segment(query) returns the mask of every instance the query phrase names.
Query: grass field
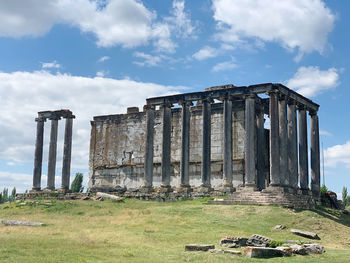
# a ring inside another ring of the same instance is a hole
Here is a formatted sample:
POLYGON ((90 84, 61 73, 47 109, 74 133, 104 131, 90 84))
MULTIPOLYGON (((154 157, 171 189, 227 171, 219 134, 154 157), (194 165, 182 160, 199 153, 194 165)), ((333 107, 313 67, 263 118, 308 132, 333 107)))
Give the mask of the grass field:
POLYGON ((46 226, 40 227, 6 227, 0 224, 0 262, 163 262, 320 262, 350 262, 350 215, 345 215, 337 211, 321 209, 313 211, 298 211, 277 207, 234 205, 230 206, 216 205, 207 205, 205 199, 190 201, 182 201, 161 203, 153 201, 127 200, 123 203, 115 203, 111 201, 55 201, 41 200, 29 202, 24 207, 16 203, 0 205, 0 218, 44 222, 46 226), (325 246, 327 252, 322 255, 296 256, 285 258, 263 259, 249 259, 243 256, 236 256, 224 254, 211 254, 207 252, 184 252, 184 244, 195 243, 212 243, 219 247, 219 241, 221 237, 227 235, 247 237, 255 233, 267 236, 277 240, 291 239, 308 240, 289 233, 289 228, 295 228, 317 232, 322 240, 318 242, 325 246), (286 230, 274 230, 273 226, 280 224, 288 226, 286 230))

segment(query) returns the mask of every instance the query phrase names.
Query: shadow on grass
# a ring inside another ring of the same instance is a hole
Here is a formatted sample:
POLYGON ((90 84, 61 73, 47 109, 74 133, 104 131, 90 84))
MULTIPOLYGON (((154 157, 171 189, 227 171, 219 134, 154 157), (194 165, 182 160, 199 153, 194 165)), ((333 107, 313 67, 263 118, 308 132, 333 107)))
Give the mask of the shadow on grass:
POLYGON ((323 207, 324 206, 317 206, 313 211, 319 215, 323 217, 327 218, 343 225, 350 227, 350 216, 349 214, 345 214, 343 211, 339 210, 332 209, 323 207))

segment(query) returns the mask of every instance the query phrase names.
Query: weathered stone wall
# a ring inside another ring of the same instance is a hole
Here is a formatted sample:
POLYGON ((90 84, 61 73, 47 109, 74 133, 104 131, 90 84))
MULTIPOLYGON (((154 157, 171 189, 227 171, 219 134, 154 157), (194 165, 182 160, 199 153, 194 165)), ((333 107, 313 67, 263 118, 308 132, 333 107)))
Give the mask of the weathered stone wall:
MULTIPOLYGON (((91 124, 90 161, 90 188, 112 188, 118 185, 130 188, 138 188, 144 185, 143 171, 145 140, 145 112, 137 112, 133 113, 95 117, 91 124)), ((244 140, 245 136, 244 123, 244 101, 234 101, 232 115, 233 161, 233 186, 243 185, 244 175, 244 140)), ((211 183, 214 188, 222 184, 223 136, 223 110, 222 103, 212 104, 211 126, 211 168, 212 172, 211 183)), ((202 115, 201 106, 199 105, 191 108, 190 129, 190 184, 198 187, 201 183, 202 128, 202 115)), ((180 182, 181 131, 181 108, 172 108, 171 156, 172 167, 171 176, 171 186, 178 186, 180 182)), ((157 110, 155 114, 154 157, 154 173, 153 182, 154 186, 159 186, 161 182, 161 161, 162 139, 162 118, 161 111, 157 110)))

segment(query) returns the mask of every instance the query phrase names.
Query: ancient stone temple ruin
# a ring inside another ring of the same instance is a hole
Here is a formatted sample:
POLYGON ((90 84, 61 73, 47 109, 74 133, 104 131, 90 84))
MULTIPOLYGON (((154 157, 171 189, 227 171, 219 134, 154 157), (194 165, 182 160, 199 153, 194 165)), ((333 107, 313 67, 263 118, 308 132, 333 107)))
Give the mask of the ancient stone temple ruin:
POLYGON ((160 97, 149 98, 141 113, 137 107, 128 108, 126 114, 111 115, 94 117, 91 123, 90 160, 90 179, 89 186, 91 190, 115 191, 118 187, 141 193, 208 193, 219 192, 233 194, 224 202, 257 203, 306 203, 319 200, 320 184, 320 173, 318 105, 310 100, 280 84, 268 83, 241 87, 226 85, 209 88, 202 92, 196 92, 160 97), (308 155, 308 140, 310 140, 310 161, 308 155), (311 117, 308 123, 308 113, 311 117))
POLYGON ((41 191, 42 166, 44 137, 44 125, 47 119, 51 120, 51 124, 49 148, 48 160, 47 179, 47 185, 45 189, 50 192, 55 190, 55 177, 56 163, 57 141, 58 121, 62 118, 66 118, 65 127, 62 170, 62 183, 60 191, 66 192, 69 190, 70 178, 71 151, 72 139, 72 128, 73 120, 75 117, 70 110, 58 110, 56 111, 44 111, 38 112, 38 116, 35 120, 37 123, 36 140, 35 147, 34 160, 33 183, 32 192, 36 192, 41 191))

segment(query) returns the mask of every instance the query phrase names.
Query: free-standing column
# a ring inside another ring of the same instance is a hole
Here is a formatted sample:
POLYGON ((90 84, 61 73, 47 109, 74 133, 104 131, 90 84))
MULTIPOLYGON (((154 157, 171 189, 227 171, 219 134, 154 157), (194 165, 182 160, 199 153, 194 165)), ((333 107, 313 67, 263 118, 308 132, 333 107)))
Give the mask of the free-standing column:
POLYGON ((202 133, 203 133, 202 140, 202 164, 201 162, 202 168, 201 172, 202 182, 202 186, 205 187, 210 187, 211 183, 211 101, 207 99, 206 99, 202 101, 202 116, 203 120, 202 133))
POLYGON ((265 123, 263 107, 264 106, 260 105, 260 108, 257 113, 257 185, 259 189, 263 189, 266 187, 265 182, 265 164, 264 159, 265 141, 265 136, 264 121, 265 123))
POLYGON ((257 187, 255 159, 256 158, 255 147, 256 126, 255 113, 255 95, 248 95, 245 100, 245 187, 257 187))
POLYGON ((224 150, 223 171, 223 187, 227 187, 232 188, 232 101, 230 98, 226 97, 223 102, 224 112, 223 111, 224 123, 224 150))
POLYGON ((270 186, 280 186, 279 171, 279 164, 280 160, 279 151, 279 125, 278 102, 278 91, 273 91, 269 93, 270 97, 269 101, 270 133, 270 170, 270 186))
POLYGON ((153 180, 153 155, 154 133, 154 107, 152 106, 147 105, 145 108, 146 112, 146 138, 145 151, 144 170, 145 188, 152 188, 153 180))
POLYGON ((182 103, 182 133, 181 154, 180 172, 181 182, 181 187, 184 188, 188 188, 190 187, 189 180, 189 169, 190 137, 190 107, 192 104, 192 102, 187 101, 182 103))
POLYGON ((290 187, 297 189, 298 185, 298 165, 297 132, 297 126, 296 109, 296 105, 295 101, 290 101, 288 105, 288 160, 288 165, 289 179, 290 187))
POLYGON ((311 137, 310 135, 311 145, 311 189, 314 196, 319 197, 320 193, 320 159, 319 138, 319 125, 318 116, 316 112, 310 112, 311 118, 310 123, 311 137))
POLYGON ((63 158, 62 175, 62 189, 67 190, 69 189, 70 179, 70 174, 71 158, 72 138, 72 128, 74 115, 66 118, 65 128, 64 139, 63 158))
POLYGON ((288 147, 287 149, 288 144, 287 123, 287 108, 286 101, 285 97, 281 97, 279 101, 279 134, 280 142, 279 140, 280 146, 280 184, 283 186, 289 186, 288 160, 288 147))
POLYGON ((33 185, 32 190, 40 190, 41 188, 41 181, 42 165, 43 149, 44 129, 44 123, 47 119, 40 117, 35 119, 37 123, 36 139, 35 148, 34 164, 33 179, 33 185))
POLYGON ((57 137, 58 121, 61 117, 52 116, 54 117, 50 118, 51 122, 50 141, 49 148, 48 163, 47 184, 47 189, 53 190, 55 187, 55 177, 56 163, 57 143, 57 137))
POLYGON ((162 104, 163 118, 163 125, 162 146, 162 162, 161 166, 162 176, 162 187, 170 188, 170 184, 171 156, 171 114, 172 116, 171 109, 172 104, 164 104, 163 106, 162 104))
POLYGON ((309 189, 308 186, 308 180, 309 182, 308 173, 308 161, 307 140, 307 119, 306 112, 305 108, 301 106, 300 108, 299 106, 299 163, 300 185, 300 189, 305 190, 309 189))

